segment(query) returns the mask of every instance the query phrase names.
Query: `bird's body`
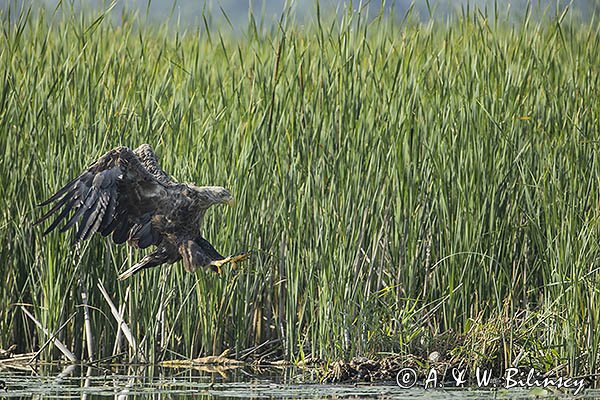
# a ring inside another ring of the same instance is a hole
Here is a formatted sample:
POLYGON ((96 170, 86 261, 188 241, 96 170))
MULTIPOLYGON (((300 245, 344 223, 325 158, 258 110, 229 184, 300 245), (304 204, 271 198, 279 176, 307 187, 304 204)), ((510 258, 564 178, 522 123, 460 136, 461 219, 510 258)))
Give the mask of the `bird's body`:
POLYGON ((63 221, 67 221, 60 231, 65 231, 78 223, 74 241, 86 240, 97 231, 104 236, 112 235, 113 242, 120 244, 127 241, 131 246, 142 249, 153 245, 157 248, 118 278, 123 279, 142 269, 183 260, 186 270, 192 272, 198 267, 211 267, 219 271, 221 265, 227 262, 241 261, 245 256, 225 258, 216 251, 208 241, 201 237, 200 230, 206 210, 213 205, 231 203, 232 197, 227 189, 217 186, 197 186, 172 180, 160 167, 151 146, 145 144, 132 151, 126 147, 117 147, 104 155, 77 178, 67 184, 41 205, 55 204, 36 224, 55 214, 59 214, 44 233, 49 233, 63 221))

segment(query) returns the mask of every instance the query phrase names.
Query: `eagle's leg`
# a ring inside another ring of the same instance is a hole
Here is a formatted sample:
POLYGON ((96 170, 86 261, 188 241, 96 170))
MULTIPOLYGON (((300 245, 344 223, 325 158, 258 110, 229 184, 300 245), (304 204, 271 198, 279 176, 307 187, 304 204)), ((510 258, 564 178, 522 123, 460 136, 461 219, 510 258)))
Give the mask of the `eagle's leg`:
POLYGON ((249 258, 250 254, 248 253, 247 253, 235 256, 229 256, 223 259, 219 260, 215 260, 210 263, 210 264, 216 272, 221 273, 221 267, 227 263, 231 263, 233 269, 237 269, 237 263, 245 260, 249 258))
POLYGON ((247 254, 236 256, 223 257, 207 240, 201 237, 198 237, 194 240, 183 240, 179 247, 179 252, 182 257, 185 269, 190 272, 194 272, 197 267, 207 267, 220 274, 222 272, 221 267, 228 263, 232 263, 232 266, 235 268, 237 262, 243 261, 249 257, 247 254))

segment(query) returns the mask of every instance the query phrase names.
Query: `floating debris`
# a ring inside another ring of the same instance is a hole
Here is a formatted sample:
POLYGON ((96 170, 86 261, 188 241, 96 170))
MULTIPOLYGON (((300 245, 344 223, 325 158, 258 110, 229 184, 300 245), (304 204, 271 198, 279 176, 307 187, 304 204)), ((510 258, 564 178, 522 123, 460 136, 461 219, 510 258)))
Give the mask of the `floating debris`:
POLYGON ((165 367, 173 367, 177 368, 186 367, 202 366, 211 365, 228 365, 241 366, 247 364, 244 362, 239 360, 228 358, 230 350, 225 350, 222 354, 215 356, 206 356, 188 360, 173 360, 163 361, 159 364, 165 367))

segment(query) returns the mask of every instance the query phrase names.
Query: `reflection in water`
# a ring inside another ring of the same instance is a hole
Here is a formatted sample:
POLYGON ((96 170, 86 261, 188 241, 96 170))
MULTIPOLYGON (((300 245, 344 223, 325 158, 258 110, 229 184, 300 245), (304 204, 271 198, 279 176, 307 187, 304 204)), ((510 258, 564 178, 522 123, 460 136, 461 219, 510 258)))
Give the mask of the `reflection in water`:
MULTIPOLYGON (((443 399, 449 396, 459 399, 503 398, 510 399, 519 399, 535 397, 559 398, 565 395, 543 390, 532 392, 524 390, 494 391, 472 390, 426 390, 419 388, 404 390, 391 382, 385 384, 331 385, 318 384, 318 377, 312 372, 295 368, 263 369, 244 367, 221 369, 193 368, 168 368, 157 366, 116 365, 103 367, 70 365, 63 367, 44 365, 29 373, 21 371, 16 372, 0 371, 0 381, 4 381, 8 391, 0 393, 0 397, 19 398, 81 398, 85 400, 112 398, 116 400, 149 399, 180 399, 192 397, 196 399, 257 398, 336 398, 443 399)), ((587 391, 582 398, 600 398, 600 391, 587 391)))

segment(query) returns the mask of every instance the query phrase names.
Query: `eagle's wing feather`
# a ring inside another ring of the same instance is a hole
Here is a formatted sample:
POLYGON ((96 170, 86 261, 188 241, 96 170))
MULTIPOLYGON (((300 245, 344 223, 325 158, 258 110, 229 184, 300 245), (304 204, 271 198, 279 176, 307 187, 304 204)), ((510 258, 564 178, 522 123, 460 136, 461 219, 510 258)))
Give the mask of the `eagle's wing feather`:
POLYGON ((155 154, 151 146, 147 144, 142 144, 137 148, 133 151, 144 167, 147 171, 151 174, 159 181, 166 186, 174 184, 171 178, 160 166, 157 159, 155 154))
POLYGON ((75 237, 75 241, 85 240, 98 231, 105 236, 113 232, 113 239, 117 244, 129 239, 142 248, 160 241, 160 235, 152 230, 151 217, 160 210, 162 198, 167 194, 163 183, 143 165, 136 153, 125 147, 119 147, 108 152, 79 176, 67 184, 47 200, 39 205, 46 205, 56 202, 51 209, 34 224, 39 224, 53 215, 58 214, 44 233, 50 232, 62 222, 66 221, 60 231, 65 231, 71 228, 75 223, 79 224, 75 237))

